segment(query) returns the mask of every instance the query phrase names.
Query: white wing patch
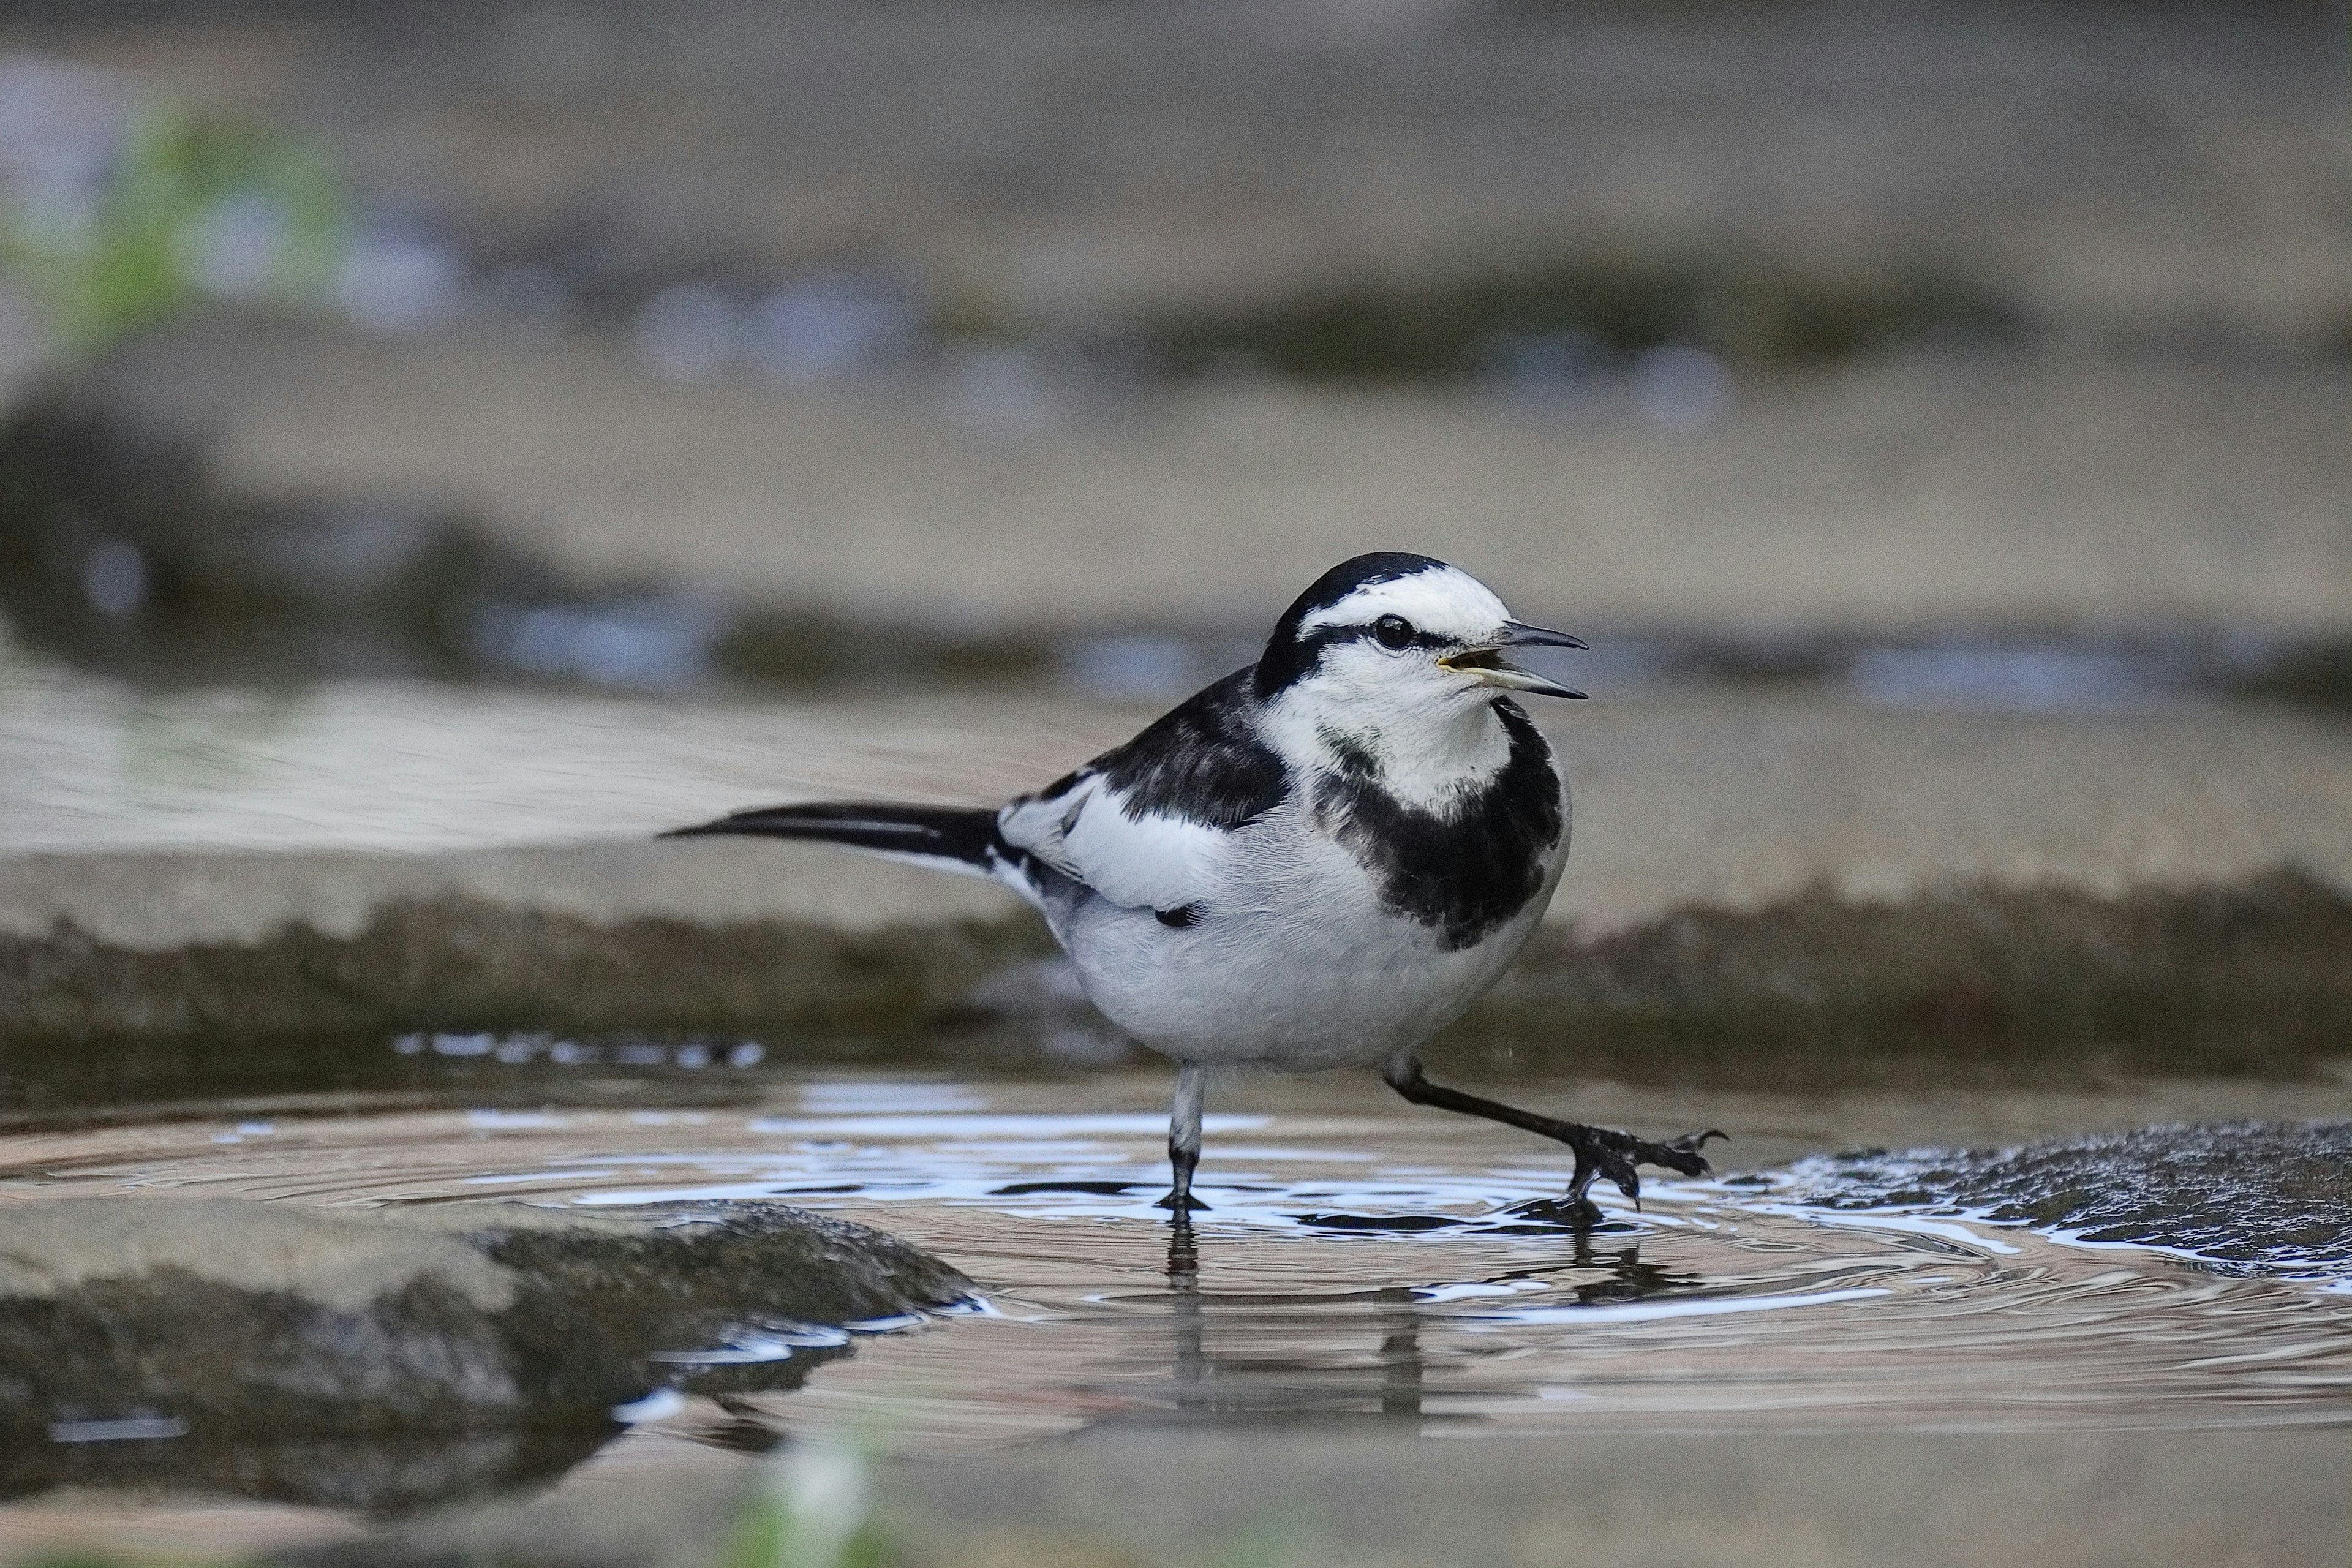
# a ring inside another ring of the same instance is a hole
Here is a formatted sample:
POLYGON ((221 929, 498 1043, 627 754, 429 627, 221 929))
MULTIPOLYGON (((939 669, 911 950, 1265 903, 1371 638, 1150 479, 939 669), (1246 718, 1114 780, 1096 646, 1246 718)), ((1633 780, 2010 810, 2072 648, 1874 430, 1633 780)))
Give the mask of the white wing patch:
POLYGON ((1168 910, 1214 899, 1234 847, 1232 831, 1152 813, 1131 818, 1124 809, 1121 796, 1097 775, 1089 775, 1056 799, 1025 799, 1007 805, 999 816, 1002 837, 1123 907, 1168 910))

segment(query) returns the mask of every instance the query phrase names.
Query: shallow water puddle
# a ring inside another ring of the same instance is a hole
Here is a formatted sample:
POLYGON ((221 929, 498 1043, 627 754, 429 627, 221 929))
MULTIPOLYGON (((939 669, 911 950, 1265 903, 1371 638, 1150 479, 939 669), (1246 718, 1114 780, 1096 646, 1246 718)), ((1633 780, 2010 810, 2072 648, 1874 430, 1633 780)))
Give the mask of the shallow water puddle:
MULTIPOLYGON (((1138 1421, 1361 1423, 1432 1436, 1610 1430, 2221 1426, 2352 1421, 2352 1294, 2208 1271, 2145 1249, 2089 1247, 1947 1215, 1825 1209, 1792 1200, 1785 1183, 1729 1179, 1653 1184, 1639 1213, 1608 1192, 1605 1223, 1582 1234, 1543 1215, 1567 1164, 1509 1133, 1299 1087, 1211 1115, 1202 1190, 1213 1210, 1181 1229, 1151 1205, 1164 1185, 1164 1116, 1137 1086, 835 1079, 783 1087, 760 1109, 410 1112, 328 1120, 104 1128, 0 1139, 0 1202, 100 1191, 161 1190, 331 1205, 524 1202, 598 1208, 774 1199, 863 1219, 936 1252, 980 1283, 982 1310, 924 1321, 878 1325, 795 1391, 640 1402, 644 1431, 736 1446, 828 1428, 900 1453, 953 1452, 1138 1421)), ((679 1349, 688 1360, 789 1361, 790 1340, 748 1333, 740 1343, 679 1349)))

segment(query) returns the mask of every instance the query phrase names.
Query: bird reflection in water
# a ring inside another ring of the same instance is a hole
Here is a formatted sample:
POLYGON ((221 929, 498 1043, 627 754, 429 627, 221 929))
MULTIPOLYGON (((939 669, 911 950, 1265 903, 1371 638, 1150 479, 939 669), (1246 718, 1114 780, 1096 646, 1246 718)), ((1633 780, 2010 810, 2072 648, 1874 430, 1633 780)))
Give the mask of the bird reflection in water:
MULTIPOLYGON (((1248 1241, 1203 1235, 1185 1215, 1166 1221, 1163 1291, 1108 1292, 1071 1320, 1115 1331, 1117 1350, 1035 1368, 1055 1398, 1088 1410, 1087 1425, 1314 1423, 1319 1430, 1369 1425, 1418 1431, 1484 1421, 1443 1395, 1470 1392, 1463 1373, 1500 1346, 1461 1331, 1460 1309, 1431 1300, 1432 1287, 1395 1283, 1356 1289, 1204 1289, 1202 1259, 1223 1241, 1246 1252, 1248 1241)), ((1702 1279, 1646 1262, 1631 1235, 1589 1226, 1545 1228, 1560 1245, 1549 1258, 1476 1282, 1503 1287, 1536 1280, 1550 1288, 1523 1299, 1545 1307, 1614 1305, 1699 1290, 1702 1279)), ((716 1394, 717 1418, 696 1425, 694 1440, 742 1452, 764 1452, 785 1436, 793 1406, 791 1394, 766 1391, 716 1394)), ((1496 1307, 1507 1313, 1510 1298, 1498 1291, 1496 1307)))
MULTIPOLYGON (((1432 1373, 1423 1344, 1425 1301, 1414 1289, 1398 1284, 1341 1297, 1202 1289, 1201 1237, 1187 1216, 1179 1215, 1169 1226, 1166 1261, 1171 1330, 1171 1394, 1158 1418, 1246 1423, 1350 1420, 1412 1423, 1467 1418, 1424 1410, 1424 1386, 1432 1373), (1354 1347, 1377 1333, 1377 1352, 1368 1360, 1354 1347)), ((1614 1304, 1690 1291, 1701 1286, 1700 1279, 1642 1261, 1638 1243, 1597 1249, 1589 1226, 1564 1234, 1574 1248, 1568 1260, 1498 1276, 1493 1283, 1571 1272, 1594 1276, 1564 1287, 1580 1305, 1614 1304)))
POLYGON ((1320 1339, 1336 1324, 1315 1310, 1326 1301, 1248 1293, 1205 1294, 1201 1288, 1198 1237, 1188 1216, 1179 1214, 1170 1227, 1166 1270, 1172 1301, 1172 1409, 1185 1418, 1218 1420, 1273 1420, 1368 1415, 1419 1422, 1423 1363, 1412 1294, 1404 1288, 1389 1287, 1373 1293, 1374 1319, 1382 1338, 1376 1363, 1368 1369, 1351 1361, 1328 1359, 1345 1339, 1298 1353, 1254 1352, 1214 1354, 1209 1349, 1208 1319, 1213 1315, 1232 1336, 1255 1343, 1293 1340, 1293 1315, 1312 1315, 1320 1339))

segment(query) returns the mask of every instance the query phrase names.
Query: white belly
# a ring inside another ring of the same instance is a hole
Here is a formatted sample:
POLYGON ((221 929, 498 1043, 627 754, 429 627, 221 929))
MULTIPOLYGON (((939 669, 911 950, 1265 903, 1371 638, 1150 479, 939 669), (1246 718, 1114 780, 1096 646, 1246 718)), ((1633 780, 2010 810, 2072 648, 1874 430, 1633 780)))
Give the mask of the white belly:
POLYGON ((1089 900, 1054 923, 1089 997, 1109 1019, 1148 1047, 1178 1060, 1256 1064, 1296 1072, 1364 1065, 1422 1041, 1456 1017, 1501 974, 1538 926, 1566 861, 1565 833, 1539 890, 1516 916, 1470 948, 1444 952, 1432 928, 1382 910, 1372 880, 1343 848, 1317 833, 1269 861, 1263 876, 1192 929, 1170 929, 1150 911, 1089 900))

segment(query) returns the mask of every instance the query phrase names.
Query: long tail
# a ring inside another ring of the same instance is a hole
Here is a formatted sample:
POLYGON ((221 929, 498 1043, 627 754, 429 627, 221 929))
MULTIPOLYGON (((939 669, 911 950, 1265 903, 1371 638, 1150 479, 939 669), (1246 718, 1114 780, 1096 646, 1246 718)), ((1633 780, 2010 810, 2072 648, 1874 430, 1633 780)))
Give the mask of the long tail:
POLYGON ((743 811, 706 824, 666 832, 662 837, 732 835, 783 837, 835 843, 933 867, 1000 880, 1009 851, 998 837, 993 810, 891 804, 830 802, 785 805, 743 811))

